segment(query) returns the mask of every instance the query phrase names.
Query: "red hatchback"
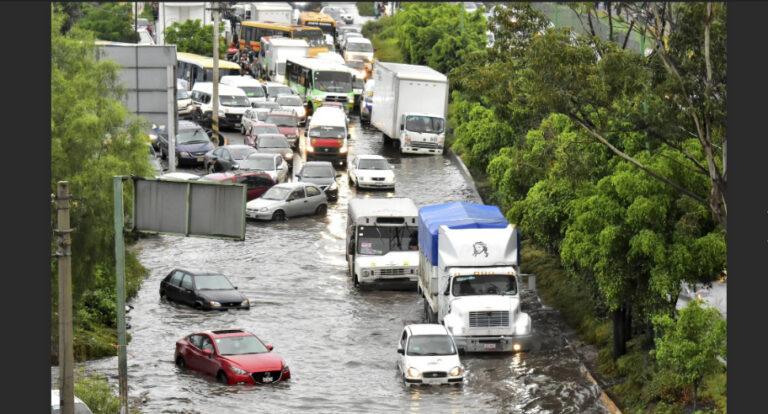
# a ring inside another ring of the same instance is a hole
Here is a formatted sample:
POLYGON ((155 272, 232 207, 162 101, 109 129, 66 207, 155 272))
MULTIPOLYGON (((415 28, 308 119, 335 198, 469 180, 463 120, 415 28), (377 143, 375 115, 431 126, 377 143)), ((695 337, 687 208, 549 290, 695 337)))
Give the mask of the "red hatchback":
POLYGON ((216 377, 219 382, 230 385, 239 384, 251 384, 256 385, 274 383, 290 379, 290 370, 286 363, 279 355, 272 353, 273 347, 265 344, 256 336, 240 329, 230 329, 193 333, 177 341, 174 356, 175 363, 181 369, 188 369, 216 377))
POLYGON ((259 197, 275 184, 269 173, 256 171, 248 172, 233 172, 229 171, 227 172, 209 174, 201 177, 200 180, 224 183, 241 183, 246 185, 247 189, 247 202, 259 197))

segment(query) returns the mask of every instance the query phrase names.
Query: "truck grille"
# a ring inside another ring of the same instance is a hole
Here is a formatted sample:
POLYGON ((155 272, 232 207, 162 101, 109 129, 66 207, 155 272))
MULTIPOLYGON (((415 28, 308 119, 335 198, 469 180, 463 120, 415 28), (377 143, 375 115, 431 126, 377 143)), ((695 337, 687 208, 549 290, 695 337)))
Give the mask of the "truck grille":
POLYGON ((435 142, 429 142, 411 141, 410 146, 418 148, 435 149, 437 148, 437 143, 435 142))
POLYGON ((239 123, 241 121, 242 115, 240 114, 226 114, 225 117, 225 119, 229 122, 239 123))
POLYGON ((401 276, 405 274, 405 269, 403 268, 387 268, 383 269, 379 269, 375 272, 380 276, 401 276))
POLYGON ((447 373, 445 372, 424 372, 423 375, 424 378, 443 378, 447 377, 447 373))
POLYGON ((265 372, 260 372, 252 373, 251 376, 255 383, 260 384, 274 383, 279 381, 281 377, 282 371, 267 371, 265 372), (265 377, 268 379, 265 381, 265 377), (271 382, 269 379, 267 378, 271 378, 271 382))
POLYGON ((481 312, 470 312, 469 317, 469 324, 470 328, 502 327, 506 327, 509 326, 509 311, 483 311, 481 312))
POLYGON ((207 153, 204 151, 200 151, 198 152, 191 152, 190 154, 193 156, 203 156, 207 153))
POLYGON ((338 154, 339 152, 340 147, 315 147, 315 154, 321 155, 328 154, 338 154))
POLYGON ((372 177, 372 180, 375 181, 383 181, 386 179, 383 177, 372 177))
POLYGON ((342 96, 326 95, 325 98, 325 102, 335 102, 346 103, 347 101, 347 96, 342 96))

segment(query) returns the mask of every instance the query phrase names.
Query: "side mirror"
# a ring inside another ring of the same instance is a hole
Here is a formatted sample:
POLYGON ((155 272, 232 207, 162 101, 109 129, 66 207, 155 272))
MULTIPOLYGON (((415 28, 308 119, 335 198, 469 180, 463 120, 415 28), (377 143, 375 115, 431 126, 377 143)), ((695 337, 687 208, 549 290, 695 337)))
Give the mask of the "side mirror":
POLYGON ((448 296, 450 293, 450 289, 446 289, 444 293, 443 292, 444 296, 448 296))
POLYGON ((239 288, 236 286, 234 286, 234 289, 236 290, 239 288))
POLYGON ((271 345, 267 345, 266 348, 269 350, 267 351, 271 351, 275 348, 271 345))
POLYGON ((203 351, 203 354, 210 358, 212 357, 213 353, 211 350, 208 349, 203 351))
POLYGON ((296 178, 299 179, 301 179, 301 174, 296 174, 296 178))
POLYGON ((397 354, 398 353, 402 355, 404 355, 404 349, 400 348, 398 348, 397 350, 397 354))
POLYGON ((239 164, 233 164, 233 169, 238 169, 240 168, 239 164))
POLYGON ((404 130, 404 124, 402 124, 401 123, 400 128, 401 131, 404 130))

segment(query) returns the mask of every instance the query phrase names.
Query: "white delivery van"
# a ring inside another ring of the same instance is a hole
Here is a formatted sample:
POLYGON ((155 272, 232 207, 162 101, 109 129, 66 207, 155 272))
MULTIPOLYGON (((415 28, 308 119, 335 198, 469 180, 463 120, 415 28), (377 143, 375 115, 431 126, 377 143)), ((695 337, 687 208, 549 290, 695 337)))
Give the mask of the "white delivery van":
POLYGON ((246 94, 252 106, 256 102, 266 102, 266 97, 261 82, 249 76, 223 76, 220 80, 220 84, 236 87, 242 89, 246 94))
POLYGON ((319 107, 313 114, 308 122, 304 144, 304 157, 308 161, 317 159, 331 161, 332 163, 346 166, 347 162, 349 131, 345 112, 341 108, 325 107, 319 107))
MULTIPOLYGON (((236 129, 240 127, 241 120, 243 113, 252 106, 247 95, 242 89, 227 85, 219 84, 218 91, 219 102, 218 113, 219 127, 221 128, 225 126, 236 129)), ((207 126, 211 124, 212 120, 213 100, 213 84, 210 82, 196 82, 192 89, 191 98, 195 106, 196 116, 202 124, 207 126)))
POLYGON ((348 270, 356 286, 363 288, 369 287, 402 288, 410 289, 416 287, 418 281, 419 261, 418 238, 418 210, 411 198, 356 198, 349 201, 348 209, 346 238, 348 270))
POLYGON ((272 22, 292 24, 292 8, 288 3, 282 2, 256 2, 254 3, 249 3, 250 9, 250 15, 247 19, 251 21, 272 22))

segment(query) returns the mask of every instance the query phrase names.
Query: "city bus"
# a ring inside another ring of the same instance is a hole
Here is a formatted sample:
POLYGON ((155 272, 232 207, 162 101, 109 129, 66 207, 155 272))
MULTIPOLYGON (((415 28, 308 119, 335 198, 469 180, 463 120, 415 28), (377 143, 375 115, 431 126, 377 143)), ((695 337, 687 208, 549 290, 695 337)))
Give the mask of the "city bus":
MULTIPOLYGON (((190 91, 196 81, 209 82, 213 82, 213 58, 184 52, 177 52, 177 78, 185 80, 188 84, 190 91)), ((219 59, 219 79, 224 76, 238 76, 242 73, 240 66, 230 61, 219 59)))
POLYGON ((259 53, 261 37, 280 36, 295 39, 303 39, 308 43, 310 56, 313 56, 321 52, 327 52, 328 48, 325 45, 323 31, 317 27, 313 27, 271 22, 247 21, 241 23, 239 42, 239 46, 240 50, 249 49, 259 53))
POLYGON ((353 82, 351 69, 343 65, 314 57, 289 57, 286 62, 286 83, 292 91, 302 97, 308 110, 313 111, 326 102, 339 102, 344 106, 345 112, 349 113, 354 104, 353 82))
POLYGON ((308 12, 304 12, 298 15, 298 24, 306 26, 319 27, 325 35, 330 35, 336 41, 337 36, 336 29, 336 21, 330 16, 324 13, 308 12))

